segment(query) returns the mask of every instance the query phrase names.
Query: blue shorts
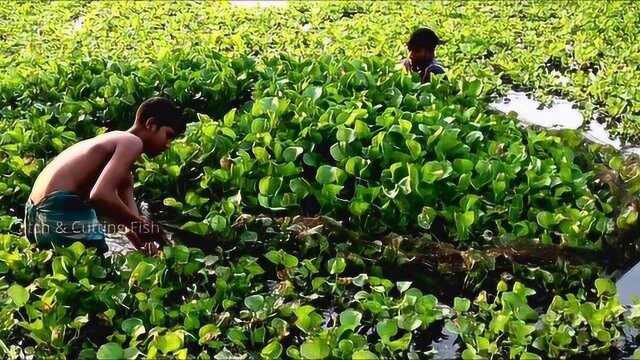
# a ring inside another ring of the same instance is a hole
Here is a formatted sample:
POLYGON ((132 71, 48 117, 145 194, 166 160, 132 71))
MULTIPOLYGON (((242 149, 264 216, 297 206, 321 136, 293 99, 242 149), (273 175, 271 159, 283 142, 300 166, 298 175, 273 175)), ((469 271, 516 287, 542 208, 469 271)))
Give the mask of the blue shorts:
POLYGON ((85 246, 96 247, 99 253, 103 253, 108 250, 102 225, 98 220, 96 212, 83 198, 76 194, 68 191, 55 191, 42 199, 39 203, 34 205, 30 198, 25 207, 25 226, 27 238, 32 242, 36 243, 39 247, 49 248, 53 246, 68 246, 77 241, 82 242, 85 246))

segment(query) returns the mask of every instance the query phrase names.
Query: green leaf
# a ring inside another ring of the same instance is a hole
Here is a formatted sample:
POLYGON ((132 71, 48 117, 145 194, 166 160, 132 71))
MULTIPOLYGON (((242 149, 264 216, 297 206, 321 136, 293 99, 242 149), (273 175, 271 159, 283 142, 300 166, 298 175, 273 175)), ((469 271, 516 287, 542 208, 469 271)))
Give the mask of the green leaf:
POLYGON ((400 293, 403 293, 411 287, 412 282, 410 281, 399 281, 395 283, 400 293))
POLYGON ((341 183, 344 176, 344 172, 340 169, 332 166, 326 165, 321 165, 317 170, 315 178, 318 183, 322 184, 341 183))
POLYGON ((163 354, 167 354, 175 351, 180 349, 183 344, 183 337, 176 332, 169 332, 159 337, 156 342, 156 346, 163 354))
POLYGON ((122 322, 121 327, 124 332, 129 335, 131 335, 135 329, 135 328, 139 326, 143 326, 143 322, 141 319, 137 318, 128 318, 122 322))
POLYGON ((428 313, 435 309, 437 305, 438 301, 436 297, 430 294, 429 295, 425 295, 421 297, 416 301, 415 308, 418 313, 428 313))
POLYGON ((363 273, 362 273, 352 279, 352 283, 357 286, 362 287, 365 285, 368 279, 368 275, 363 273))
POLYGON ((471 227, 475 221, 475 211, 467 211, 463 213, 456 212, 454 215, 454 218, 458 235, 462 239, 466 239, 471 227))
POLYGON ((360 176, 361 171, 364 169, 367 164, 367 161, 361 157, 357 156, 348 159, 345 165, 345 171, 350 174, 354 176, 360 176))
POLYGON ((279 99, 275 97, 266 97, 260 99, 253 104, 251 115, 257 116, 270 113, 275 114, 278 109, 279 105, 279 99))
POLYGON ((295 178, 290 180, 289 185, 290 189, 298 196, 302 198, 306 197, 309 194, 310 190, 310 186, 308 182, 304 179, 302 178, 295 178))
POLYGON ((412 335, 409 331, 403 335, 403 336, 396 340, 390 341, 387 342, 387 346, 390 350, 394 352, 397 351, 403 351, 408 349, 411 343, 412 335))
POLYGON ((307 334, 310 334, 316 331, 321 325, 323 321, 322 316, 314 311, 316 309, 312 306, 308 305, 303 305, 295 308, 294 312, 297 318, 295 324, 297 327, 307 334))
POLYGON ((409 331, 413 331, 417 329, 422 325, 422 321, 417 314, 403 314, 399 316, 398 317, 398 324, 399 328, 409 331))
POLYGON ((264 303, 264 297, 261 295, 257 294, 255 295, 249 296, 244 299, 244 303, 247 308, 254 312, 256 312, 263 309, 264 303))
POLYGON ((207 235, 209 232, 209 224, 203 222, 187 221, 188 222, 180 227, 185 230, 190 231, 195 234, 201 235, 207 235))
POLYGON ((181 170, 181 167, 177 165, 169 165, 171 166, 167 166, 166 169, 167 173, 173 178, 178 178, 180 174, 181 170))
POLYGON ((428 183, 432 183, 438 180, 443 179, 447 177, 451 174, 452 170, 451 165, 447 162, 432 161, 425 164, 422 169, 422 180, 428 183))
POLYGON ((303 148, 298 146, 294 146, 296 147, 288 147, 284 150, 282 154, 283 158, 284 161, 289 162, 295 161, 299 155, 303 153, 303 148))
POLYGON ((529 352, 525 352, 521 355, 520 360, 542 360, 542 357, 534 353, 529 352))
POLYGON ((29 292, 22 286, 17 284, 12 284, 7 291, 7 293, 11 299, 17 306, 21 307, 27 304, 30 296, 29 292))
POLYGON ((328 357, 331 351, 331 349, 328 344, 324 341, 320 339, 311 339, 313 340, 308 340, 303 343, 300 348, 300 353, 304 359, 323 359, 328 357))
POLYGON ((554 215, 546 211, 541 211, 536 215, 536 219, 539 225, 544 228, 546 229, 550 229, 554 224, 556 224, 554 217, 554 215))
POLYGON ((237 109, 233 108, 226 113, 223 118, 223 124, 228 127, 232 127, 234 125, 235 121, 236 114, 236 110, 237 109))
POLYGON ((270 154, 269 153, 264 147, 254 146, 252 149, 252 151, 257 160, 261 163, 266 163, 268 162, 270 158, 270 154))
POLYGON ((207 221, 209 224, 211 229, 215 232, 223 232, 227 227, 227 222, 226 218, 220 215, 215 215, 207 219, 207 221))
POLYGON ((303 91, 303 96, 308 97, 312 99, 312 101, 315 101, 320 98, 323 92, 323 90, 321 86, 309 86, 303 91))
POLYGON ((282 353, 283 349, 282 345, 277 340, 273 340, 267 345, 263 348, 260 354, 262 358, 267 359, 276 359, 280 357, 282 353))
POLYGON ((220 335, 220 332, 217 325, 213 324, 207 324, 200 328, 198 335, 199 333, 199 344, 203 345, 209 342, 215 338, 220 335))
POLYGON ((199 196, 198 194, 192 191, 188 191, 185 197, 185 202, 189 205, 196 207, 206 204, 209 200, 207 198, 199 196))
POLYGON ((273 196, 279 189, 282 183, 282 178, 276 177, 268 176, 262 178, 259 183, 259 188, 260 194, 267 196, 273 196))
POLYGON ((459 174, 469 173, 473 171, 474 167, 474 162, 468 159, 455 159, 453 162, 453 170, 459 174))
POLYGON ((370 351, 366 350, 361 350, 354 352, 352 356, 352 360, 379 360, 378 356, 370 351))
POLYGON ((350 330, 355 330, 356 327, 359 326, 363 315, 359 312, 351 309, 347 309, 340 314, 340 322, 341 326, 350 330))
POLYGON ((460 313, 465 312, 469 310, 471 303, 469 299, 456 297, 454 299, 454 309, 458 312, 460 313))
POLYGON ((481 81, 477 79, 467 84, 467 86, 465 90, 465 94, 468 96, 473 97, 478 97, 482 92, 483 85, 481 81))
POLYGON ((283 258, 283 253, 279 251, 271 250, 264 255, 268 260, 277 265, 282 264, 283 258))
POLYGON ((338 142, 339 141, 348 143, 353 142, 356 138, 356 134, 354 130, 350 128, 348 128, 340 124, 337 128, 336 138, 338 142))
POLYGON ((424 229, 429 230, 433 222, 437 215, 437 211, 434 209, 430 207, 423 207, 423 208, 420 214, 418 214, 417 220, 418 226, 419 226, 424 229))
POLYGON ((616 287, 614 283, 610 280, 605 278, 599 278, 595 280, 595 286, 599 297, 606 295, 612 296, 616 295, 616 287))
POLYGON ((282 261, 282 265, 283 265, 287 268, 293 268, 297 266, 299 262, 298 258, 283 251, 282 261))
POLYGON ((376 330, 378 334, 383 341, 389 341, 389 339, 397 334, 398 330, 397 323, 397 319, 386 319, 377 323, 376 330))
POLYGON ((477 356, 477 354, 475 350, 473 348, 469 347, 462 352, 461 356, 463 360, 472 360, 481 359, 481 357, 477 356))
POLYGON ((341 273, 345 270, 346 266, 346 262, 344 258, 333 258, 329 260, 328 261, 328 267, 330 274, 336 275, 341 273))
POLYGON ((422 148, 420 143, 416 141, 411 139, 407 139, 405 142, 410 154, 411 154, 412 158, 416 159, 421 156, 422 148))
POLYGON ((124 352, 120 344, 112 342, 108 342, 110 343, 103 344, 99 349, 96 355, 97 359, 104 360, 119 360, 124 358, 124 352))
POLYGON ((180 210, 183 208, 183 204, 175 199, 175 198, 170 197, 163 199, 163 204, 166 206, 172 207, 177 209, 180 210))

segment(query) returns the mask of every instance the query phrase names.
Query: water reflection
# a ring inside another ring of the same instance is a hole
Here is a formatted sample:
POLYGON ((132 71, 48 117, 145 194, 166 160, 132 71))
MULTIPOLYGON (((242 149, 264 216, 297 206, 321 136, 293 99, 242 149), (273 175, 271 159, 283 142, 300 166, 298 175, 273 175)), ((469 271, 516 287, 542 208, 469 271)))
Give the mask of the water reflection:
POLYGON ((583 124, 583 117, 573 106, 571 102, 559 99, 553 103, 551 107, 543 107, 540 102, 530 98, 523 92, 510 91, 506 97, 492 104, 493 108, 506 114, 510 112, 514 112, 518 114, 518 119, 523 123, 527 125, 536 125, 544 128, 557 129, 577 129, 583 124))
POLYGON ((519 121, 525 125, 533 125, 548 129, 581 129, 586 139, 592 142, 609 146, 628 154, 640 154, 640 148, 636 147, 625 147, 620 139, 611 135, 604 125, 594 120, 585 124, 584 119, 574 103, 560 98, 555 98, 549 106, 544 106, 538 101, 529 97, 525 92, 509 91, 505 97, 491 104, 490 107, 498 111, 506 114, 512 112, 516 113, 519 121))

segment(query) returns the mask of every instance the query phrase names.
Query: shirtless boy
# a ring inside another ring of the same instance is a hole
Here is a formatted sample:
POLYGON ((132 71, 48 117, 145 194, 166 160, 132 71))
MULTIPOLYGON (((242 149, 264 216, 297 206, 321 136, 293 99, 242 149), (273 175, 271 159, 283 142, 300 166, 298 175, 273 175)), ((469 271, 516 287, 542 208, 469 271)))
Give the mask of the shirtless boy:
POLYGON ((185 131, 185 122, 176 106, 165 98, 155 97, 144 101, 137 110, 134 125, 126 131, 112 131, 77 143, 62 152, 45 167, 36 180, 26 205, 25 216, 25 228, 28 239, 42 247, 65 246, 77 241, 97 248, 100 253, 106 251, 105 235, 97 214, 124 231, 129 239, 136 248, 154 252, 152 242, 164 235, 159 226, 140 215, 134 199, 132 165, 142 155, 155 156, 166 150, 174 137, 185 131))

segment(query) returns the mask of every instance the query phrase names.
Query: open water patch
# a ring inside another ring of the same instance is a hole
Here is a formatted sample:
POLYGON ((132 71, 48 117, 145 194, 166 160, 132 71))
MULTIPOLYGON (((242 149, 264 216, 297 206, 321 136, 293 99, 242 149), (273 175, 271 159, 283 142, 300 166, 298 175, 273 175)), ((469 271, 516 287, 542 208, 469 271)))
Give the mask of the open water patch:
POLYGON ((626 154, 636 154, 640 155, 640 147, 636 147, 622 142, 620 138, 614 136, 608 131, 604 125, 595 120, 586 121, 575 103, 561 98, 554 98, 550 105, 546 106, 526 93, 518 91, 509 91, 506 96, 490 104, 491 108, 502 113, 507 114, 512 112, 517 114, 517 118, 524 126, 535 126, 546 129, 555 130, 570 129, 581 130, 586 140, 599 144, 613 147, 613 148, 626 154))

